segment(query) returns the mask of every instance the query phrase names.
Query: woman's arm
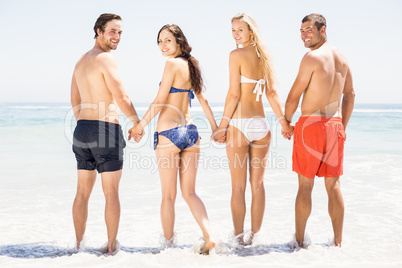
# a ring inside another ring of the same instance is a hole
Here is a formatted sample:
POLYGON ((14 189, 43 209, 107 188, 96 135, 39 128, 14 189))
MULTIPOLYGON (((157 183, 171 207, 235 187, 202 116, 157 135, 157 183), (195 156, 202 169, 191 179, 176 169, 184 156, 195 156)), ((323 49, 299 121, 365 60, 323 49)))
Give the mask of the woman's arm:
POLYGON ((135 134, 136 136, 134 140, 138 142, 140 138, 144 135, 144 129, 149 122, 159 113, 164 106, 168 97, 169 92, 174 80, 176 72, 176 66, 172 60, 167 60, 164 71, 162 79, 157 96, 152 103, 144 116, 137 125, 129 130, 130 135, 129 136, 129 141, 135 134))
POLYGON ((266 96, 272 109, 278 120, 282 128, 282 133, 286 133, 288 134, 286 138, 290 139, 290 138, 293 133, 293 128, 290 124, 286 119, 283 112, 280 102, 279 96, 273 85, 269 85, 271 86, 266 88, 266 96))
POLYGON ((240 59, 238 51, 231 51, 229 59, 229 90, 225 102, 224 112, 222 118, 219 128, 227 128, 235 110, 237 106, 238 102, 240 98, 240 59))
POLYGON ((215 139, 219 140, 226 134, 226 130, 237 106, 238 102, 240 98, 240 58, 238 53, 239 52, 235 50, 230 53, 229 62, 229 90, 225 102, 224 112, 219 126, 217 130, 213 135, 215 139))
POLYGON ((208 120, 212 130, 212 132, 214 132, 216 131, 218 127, 215 120, 214 115, 210 106, 203 92, 200 92, 202 93, 196 95, 198 100, 199 101, 206 116, 208 120))

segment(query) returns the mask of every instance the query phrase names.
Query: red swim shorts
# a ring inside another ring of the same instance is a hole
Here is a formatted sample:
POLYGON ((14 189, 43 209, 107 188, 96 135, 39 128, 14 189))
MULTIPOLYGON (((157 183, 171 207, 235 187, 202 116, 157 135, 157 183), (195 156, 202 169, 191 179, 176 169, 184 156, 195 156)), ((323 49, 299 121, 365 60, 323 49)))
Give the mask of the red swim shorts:
POLYGON ((309 178, 313 178, 317 175, 319 177, 340 177, 343 173, 343 166, 344 144, 346 136, 343 126, 341 117, 326 117, 310 116, 308 117, 300 117, 299 121, 296 123, 294 132, 293 161, 292 167, 294 172, 309 178))

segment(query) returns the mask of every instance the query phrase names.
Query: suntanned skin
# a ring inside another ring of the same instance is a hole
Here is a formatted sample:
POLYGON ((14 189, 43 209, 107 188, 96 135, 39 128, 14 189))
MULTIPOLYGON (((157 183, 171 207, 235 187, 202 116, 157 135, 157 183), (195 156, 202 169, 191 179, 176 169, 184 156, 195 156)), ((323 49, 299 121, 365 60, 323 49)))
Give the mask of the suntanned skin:
MULTIPOLYGON (((106 24, 104 33, 97 29, 98 36, 94 47, 80 58, 75 67, 72 80, 71 89, 71 102, 76 120, 97 120, 115 123, 119 123, 119 115, 118 108, 136 125, 139 121, 135 110, 120 80, 117 70, 116 60, 110 51, 116 49, 121 37, 122 29, 122 24, 120 20, 111 20, 106 24)), ((116 250, 116 239, 120 216, 120 207, 118 191, 122 170, 117 171, 101 173, 102 181, 102 186, 106 200, 105 213, 105 221, 107 226, 108 240, 108 252, 111 253, 116 250)), ((78 177, 77 192, 73 206, 73 218, 76 234, 77 247, 78 249, 85 233, 88 210, 88 201, 96 179, 96 170, 91 171, 85 170, 78 170, 78 177)))
MULTIPOLYGON (((252 37, 253 33, 245 22, 240 20, 234 20, 232 23, 232 35, 237 45, 242 45, 242 48, 237 48, 230 53, 229 64, 229 90, 226 98, 223 116, 218 129, 213 135, 214 139, 218 141, 228 143, 226 148, 230 166, 232 188, 231 203, 231 208, 234 230, 234 234, 238 239, 241 244, 251 243, 254 234, 259 232, 261 228, 265 209, 265 199, 264 176, 265 169, 271 136, 271 131, 263 138, 257 141, 249 142, 242 132, 234 126, 228 125, 232 118, 265 118, 265 113, 262 99, 256 102, 256 96, 253 92, 256 83, 240 83, 241 75, 253 79, 258 80, 263 77, 264 71, 260 64, 260 59, 257 54, 256 49, 253 45, 252 37), (246 211, 245 193, 247 184, 247 173, 250 174, 249 178, 252 192, 251 211, 251 241, 245 241, 243 236, 246 211), (243 161, 245 165, 238 163, 243 161), (247 162, 249 166, 247 169, 247 162)), ((277 91, 272 87, 266 87, 265 94, 275 114, 279 118, 284 118, 282 109, 277 91)), ((289 132, 293 130, 291 129, 287 120, 279 119, 279 122, 284 130, 289 132)))
POLYGON ((109 51, 116 49, 121 37, 122 29, 121 21, 117 20, 112 20, 107 23, 104 34, 99 31, 95 46, 89 51, 83 55, 76 65, 73 76, 71 88, 71 103, 74 109, 74 113, 77 120, 83 119, 92 120, 100 120, 114 123, 118 123, 119 114, 116 104, 120 108, 123 113, 135 124, 139 121, 135 110, 121 82, 117 69, 117 64, 115 58, 109 51))
MULTIPOLYGON (((188 205, 197 223, 201 228, 205 242, 200 253, 207 254, 215 245, 212 235, 206 208, 202 201, 196 193, 195 189, 198 164, 200 138, 195 145, 181 151, 167 137, 159 136, 158 145, 155 150, 161 182, 162 195, 161 210, 161 219, 164 236, 167 240, 171 240, 174 235, 175 213, 175 203, 177 191, 177 174, 179 173, 181 193, 185 201, 188 205), (166 159, 169 159, 169 165, 166 165, 166 159)), ((159 114, 158 124, 156 129, 158 132, 193 123, 189 111, 189 96, 187 92, 169 94, 170 90, 172 86, 180 89, 191 89, 190 71, 189 70, 188 61, 181 58, 176 58, 182 51, 174 36, 168 29, 161 30, 158 40, 159 47, 163 56, 168 57, 159 90, 155 99, 142 119, 139 124, 130 131, 130 135, 137 139, 142 137, 143 129, 155 116, 159 114)), ((195 94, 214 132, 218 128, 214 118, 213 113, 203 92, 195 94)))
MULTIPOLYGON (((302 116, 342 117, 342 122, 345 130, 353 110, 355 94, 353 87, 351 71, 346 59, 338 50, 327 43, 326 32, 326 28, 324 25, 319 31, 315 25, 315 21, 307 21, 301 25, 301 37, 305 46, 311 50, 303 58, 300 65, 299 72, 288 96, 285 107, 285 116, 290 122, 298 106, 301 96, 304 94, 301 106, 302 116)), ((344 211, 344 205, 342 195, 340 189, 340 182, 339 177, 325 177, 325 184, 328 196, 328 209, 332 222, 334 233, 334 241, 336 246, 341 247, 344 211)), ((296 240, 299 246, 303 246, 303 242, 306 224, 311 211, 311 195, 314 184, 314 180, 303 176, 299 174, 299 190, 296 198, 295 211, 296 240)), ((287 138, 292 134, 283 131, 282 134, 287 138)))

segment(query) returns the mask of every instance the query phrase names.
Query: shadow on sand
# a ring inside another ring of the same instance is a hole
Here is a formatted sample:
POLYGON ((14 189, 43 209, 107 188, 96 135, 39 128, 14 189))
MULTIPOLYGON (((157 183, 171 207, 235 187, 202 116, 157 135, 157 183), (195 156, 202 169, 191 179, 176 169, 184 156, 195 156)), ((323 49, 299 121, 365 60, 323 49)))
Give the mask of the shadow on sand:
MULTIPOLYGON (((110 256, 106 251, 104 247, 99 248, 89 247, 84 247, 78 251, 72 248, 65 248, 53 245, 50 243, 37 242, 39 243, 33 243, 9 245, 0 246, 0 256, 5 256, 13 258, 20 258, 24 259, 33 258, 54 258, 66 256, 71 256, 78 253, 86 253, 95 255, 99 257, 102 256, 110 256)), ((278 253, 292 253, 299 250, 291 247, 287 244, 256 245, 258 246, 242 246, 230 247, 229 245, 221 244, 221 247, 217 247, 215 250, 217 255, 235 255, 242 257, 264 255, 277 252, 278 253)), ((133 247, 121 246, 119 250, 111 255, 114 255, 120 251, 129 253, 152 254, 159 254, 166 248, 160 247, 133 247)), ((192 248, 194 245, 178 245, 173 248, 176 249, 185 249, 192 248)))
POLYGON ((6 256, 14 258, 45 258, 47 257, 52 258, 66 256, 70 256, 78 252, 72 249, 63 248, 55 246, 45 243, 30 243, 28 244, 6 245, 0 246, 0 256, 6 256))
MULTIPOLYGON (((36 243, 19 244, 11 245, 6 245, 0 246, 0 256, 5 256, 13 258, 20 258, 24 259, 33 258, 53 258, 67 256, 71 256, 78 253, 84 253, 93 254, 99 257, 102 256, 111 256, 107 252, 105 247, 98 248, 90 247, 84 247, 78 251, 72 248, 66 248, 55 246, 50 243, 40 242, 36 243)), ((131 247, 121 246, 118 251, 111 255, 114 255, 120 251, 130 253, 153 254, 158 254, 165 249, 161 247, 157 248, 147 247, 131 247)), ((191 245, 181 245, 174 247, 179 249, 190 248, 193 246, 191 245)))
POLYGON ((242 257, 255 256, 264 255, 272 253, 292 253, 297 251, 301 248, 294 248, 292 247, 287 243, 283 244, 272 244, 268 245, 246 246, 238 246, 234 248, 229 253, 242 257))

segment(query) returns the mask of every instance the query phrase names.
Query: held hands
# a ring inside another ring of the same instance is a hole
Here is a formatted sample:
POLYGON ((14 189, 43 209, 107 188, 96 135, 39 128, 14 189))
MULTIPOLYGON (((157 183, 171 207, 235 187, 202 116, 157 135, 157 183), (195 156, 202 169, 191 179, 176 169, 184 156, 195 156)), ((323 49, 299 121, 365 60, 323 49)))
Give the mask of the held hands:
POLYGON ((212 140, 215 142, 222 144, 226 142, 226 128, 218 128, 212 133, 211 137, 211 141, 212 140))
POLYGON ((285 115, 283 115, 279 117, 278 120, 282 127, 281 133, 284 138, 290 140, 294 133, 294 125, 290 123, 287 119, 285 115))
POLYGON ((144 130, 140 124, 138 123, 137 123, 128 131, 129 133, 128 141, 129 140, 132 138, 134 138, 135 142, 137 142, 138 143, 144 135, 145 134, 144 130))
POLYGON ((287 123, 288 124, 283 124, 282 127, 281 133, 284 138, 290 140, 294 133, 294 125, 286 121, 287 123))

